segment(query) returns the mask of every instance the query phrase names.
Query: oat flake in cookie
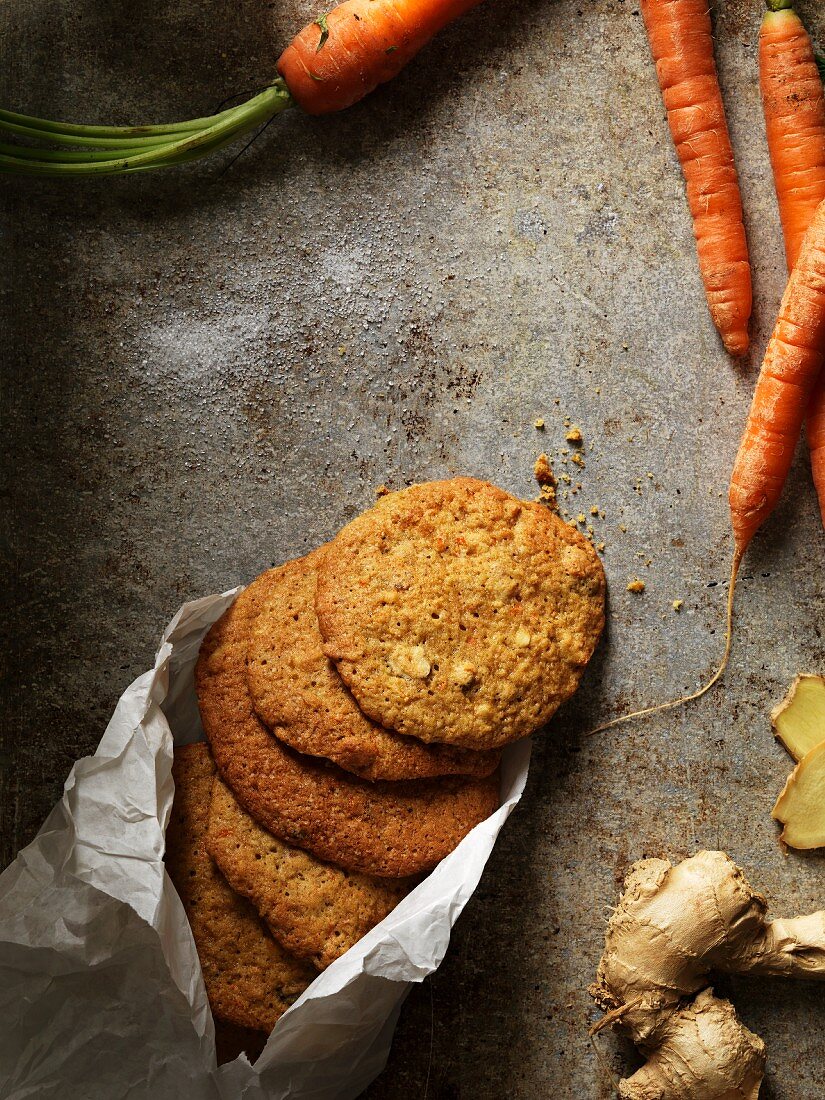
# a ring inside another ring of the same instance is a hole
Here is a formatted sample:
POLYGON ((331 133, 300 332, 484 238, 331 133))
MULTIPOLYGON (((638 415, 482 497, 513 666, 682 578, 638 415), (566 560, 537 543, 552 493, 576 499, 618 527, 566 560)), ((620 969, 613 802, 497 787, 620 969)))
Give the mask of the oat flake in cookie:
POLYGON ((318 551, 268 571, 255 581, 258 592, 258 611, 251 621, 247 657, 247 681, 256 713, 278 738, 300 752, 329 759, 346 770, 369 779, 403 780, 454 774, 484 776, 493 773, 500 759, 499 751, 476 752, 447 745, 430 745, 385 729, 364 716, 330 660, 325 656, 315 610, 316 567, 318 551))
POLYGON ((316 608, 326 651, 363 711, 377 723, 427 742, 445 742, 473 749, 495 748, 536 731, 574 693, 604 624, 605 575, 595 550, 582 535, 538 503, 525 503, 484 481, 458 478, 418 485, 384 497, 374 507, 348 524, 324 551, 318 570, 316 608))

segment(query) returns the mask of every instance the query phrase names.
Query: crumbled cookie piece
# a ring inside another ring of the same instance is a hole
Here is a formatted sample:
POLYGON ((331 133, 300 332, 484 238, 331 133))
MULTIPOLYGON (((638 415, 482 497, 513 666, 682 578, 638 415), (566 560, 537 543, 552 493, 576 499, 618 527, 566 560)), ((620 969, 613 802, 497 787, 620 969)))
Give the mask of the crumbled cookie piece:
POLYGON ((557 511, 557 492, 558 486, 556 477, 546 453, 542 453, 536 460, 534 467, 534 476, 540 487, 540 502, 544 503, 552 509, 557 511))

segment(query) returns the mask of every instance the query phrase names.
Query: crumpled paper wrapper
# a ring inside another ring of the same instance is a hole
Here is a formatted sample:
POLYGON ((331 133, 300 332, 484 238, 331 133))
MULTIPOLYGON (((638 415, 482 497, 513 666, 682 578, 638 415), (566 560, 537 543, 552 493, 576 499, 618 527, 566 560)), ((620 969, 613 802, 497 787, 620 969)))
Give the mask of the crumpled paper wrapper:
POLYGON ((498 834, 523 792, 530 758, 529 741, 509 747, 502 762, 502 807, 478 827, 380 924, 317 978, 281 1019, 253 1067, 245 1057, 216 1067, 213 1023, 188 922, 163 865, 164 835, 174 794, 171 770, 173 745, 203 739, 193 684, 193 669, 202 636, 236 596, 237 590, 184 605, 164 633, 153 669, 138 678, 121 697, 95 754, 74 764, 62 796, 35 839, 0 876, 0 1093, 4 1100, 134 1100, 151 1096, 153 1100, 341 1100, 357 1096, 384 1068, 401 1006, 411 985, 436 970, 447 950, 451 928, 475 889, 498 834))

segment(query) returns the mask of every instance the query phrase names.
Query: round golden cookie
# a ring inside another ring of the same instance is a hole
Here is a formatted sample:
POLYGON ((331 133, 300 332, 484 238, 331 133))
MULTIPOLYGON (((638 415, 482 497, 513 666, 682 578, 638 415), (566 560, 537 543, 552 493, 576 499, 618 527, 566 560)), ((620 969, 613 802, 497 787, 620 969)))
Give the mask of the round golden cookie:
POLYGON ((250 624, 256 612, 261 583, 256 580, 242 593, 206 635, 196 665, 195 680, 203 726, 221 776, 247 811, 277 837, 346 869, 385 877, 403 877, 432 869, 477 824, 494 812, 499 803, 497 774, 480 780, 448 778, 394 783, 365 781, 321 760, 295 753, 270 733, 255 714, 247 685, 246 656, 250 624))
POLYGON ((382 498, 377 505, 348 524, 323 552, 318 568, 316 607, 325 650, 363 711, 377 723, 427 742, 445 742, 478 750, 501 746, 536 731, 573 694, 604 626, 605 575, 595 550, 583 536, 542 505, 523 502, 488 483, 465 477, 418 485, 382 498))
POLYGON ((175 794, 166 837, 166 867, 184 906, 198 953, 210 1006, 216 1019, 243 1029, 271 1031, 278 1019, 312 981, 316 973, 310 965, 287 952, 267 931, 253 906, 229 886, 207 853, 206 842, 215 765, 207 745, 202 742, 175 748, 172 772, 175 785, 175 794))
POLYGON ((325 654, 315 611, 316 566, 318 551, 267 572, 257 580, 258 611, 252 622, 247 652, 247 677, 254 708, 261 719, 282 740, 300 752, 329 759, 346 770, 369 779, 403 780, 454 774, 482 776, 492 774, 500 761, 500 751, 475 752, 447 745, 429 745, 382 728, 364 715, 325 654))
POLYGON ((294 956, 310 960, 319 969, 325 969, 381 921, 415 885, 418 879, 379 878, 346 871, 282 841, 263 828, 247 813, 224 783, 218 778, 212 788, 206 848, 232 888, 251 901, 277 941, 294 956))

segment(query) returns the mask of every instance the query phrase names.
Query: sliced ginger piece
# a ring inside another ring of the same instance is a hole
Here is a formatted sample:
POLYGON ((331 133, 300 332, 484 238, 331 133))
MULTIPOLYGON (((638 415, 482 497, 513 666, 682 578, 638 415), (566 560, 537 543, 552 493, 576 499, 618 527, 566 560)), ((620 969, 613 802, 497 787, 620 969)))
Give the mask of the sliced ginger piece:
POLYGON ((790 776, 772 811, 772 817, 784 825, 781 840, 790 847, 807 850, 825 846, 825 741, 823 741, 804 756, 790 776))
POLYGON ((800 762, 810 751, 825 740, 825 677, 818 675, 799 675, 795 679, 783 701, 772 711, 771 720, 775 734, 796 761, 800 762))

